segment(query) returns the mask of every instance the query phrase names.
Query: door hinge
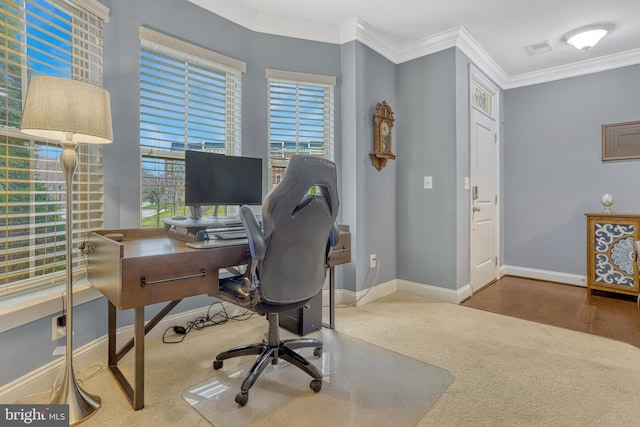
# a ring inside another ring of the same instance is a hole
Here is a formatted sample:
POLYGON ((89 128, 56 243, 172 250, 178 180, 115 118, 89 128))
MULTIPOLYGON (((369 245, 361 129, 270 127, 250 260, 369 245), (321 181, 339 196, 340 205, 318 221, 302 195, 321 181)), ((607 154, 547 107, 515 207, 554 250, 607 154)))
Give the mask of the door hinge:
POLYGON ((494 134, 494 143, 497 143, 497 134, 494 134))
POLYGON ((495 195, 495 203, 497 206, 498 202, 498 197, 499 196, 495 195))
POLYGON ((498 258, 496 255, 495 260, 495 264, 497 267, 498 263, 498 258))

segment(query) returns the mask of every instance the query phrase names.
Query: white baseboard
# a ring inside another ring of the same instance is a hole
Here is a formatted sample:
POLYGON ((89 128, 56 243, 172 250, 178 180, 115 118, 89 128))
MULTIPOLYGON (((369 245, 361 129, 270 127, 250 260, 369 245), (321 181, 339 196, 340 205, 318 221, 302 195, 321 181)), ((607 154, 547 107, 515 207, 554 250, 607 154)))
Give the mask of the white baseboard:
MULTIPOLYGON (((336 304, 343 304, 355 306, 360 306, 371 302, 397 291, 397 280, 392 280, 357 292, 341 289, 336 289, 335 296, 336 304)), ((329 301, 329 290, 323 290, 323 305, 328 307, 329 301)))
POLYGON ((587 286, 586 276, 574 274, 527 268, 505 265, 500 268, 500 276, 508 275, 533 279, 549 281, 585 287, 587 286))
MULTIPOLYGON (((53 388, 58 376, 63 374, 60 370, 64 369, 64 355, 23 376, 5 385, 0 388, 0 403, 14 403, 27 396, 47 392, 53 388)), ((77 378, 82 379, 82 371, 95 365, 102 365, 106 370, 107 360, 107 336, 105 335, 75 350, 73 361, 74 369, 77 378)), ((145 337, 149 339, 160 338, 165 330, 171 326, 184 324, 206 314, 209 306, 175 314, 164 318, 145 337)), ((120 348, 133 337, 133 324, 117 329, 116 335, 117 348, 120 348)), ((245 310, 223 301, 229 316, 233 316, 245 310)))
POLYGON ((449 303, 457 304, 469 297, 471 294, 470 286, 466 285, 458 290, 452 290, 434 286, 398 279, 398 291, 400 291, 412 294, 426 297, 449 303))
POLYGON ((342 293, 342 300, 341 302, 349 305, 360 306, 371 302, 397 291, 397 280, 392 280, 355 293, 351 291, 346 291, 342 293))

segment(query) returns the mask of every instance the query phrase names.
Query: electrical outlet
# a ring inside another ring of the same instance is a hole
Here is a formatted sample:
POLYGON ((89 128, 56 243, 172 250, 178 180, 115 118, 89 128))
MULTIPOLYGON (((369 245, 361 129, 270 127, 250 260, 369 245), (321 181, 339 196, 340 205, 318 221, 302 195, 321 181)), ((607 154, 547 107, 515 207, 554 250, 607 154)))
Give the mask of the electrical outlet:
POLYGON ((66 326, 58 326, 58 317, 60 317, 61 316, 57 316, 52 318, 52 341, 55 341, 66 336, 66 326))
POLYGON ((370 254, 370 268, 375 268, 377 265, 377 259, 376 254, 370 254))

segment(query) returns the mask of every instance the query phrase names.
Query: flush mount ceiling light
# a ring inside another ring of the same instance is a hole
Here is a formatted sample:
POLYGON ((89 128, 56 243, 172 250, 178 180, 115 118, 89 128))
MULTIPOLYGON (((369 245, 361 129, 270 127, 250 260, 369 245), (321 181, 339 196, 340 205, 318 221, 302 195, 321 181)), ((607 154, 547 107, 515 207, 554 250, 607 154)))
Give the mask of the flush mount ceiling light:
POLYGON ((600 40, 614 29, 614 25, 609 23, 600 23, 579 28, 568 33, 563 36, 563 41, 585 52, 597 44, 600 40))

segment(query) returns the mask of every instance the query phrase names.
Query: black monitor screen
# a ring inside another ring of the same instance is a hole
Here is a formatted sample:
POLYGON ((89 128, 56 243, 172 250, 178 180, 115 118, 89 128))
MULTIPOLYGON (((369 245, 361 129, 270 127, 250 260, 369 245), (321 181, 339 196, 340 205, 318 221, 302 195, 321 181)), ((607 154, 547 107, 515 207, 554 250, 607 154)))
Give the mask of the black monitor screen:
POLYGON ((206 152, 187 150, 185 154, 185 204, 189 206, 234 205, 260 205, 262 201, 262 159, 258 158, 231 156, 206 152))

